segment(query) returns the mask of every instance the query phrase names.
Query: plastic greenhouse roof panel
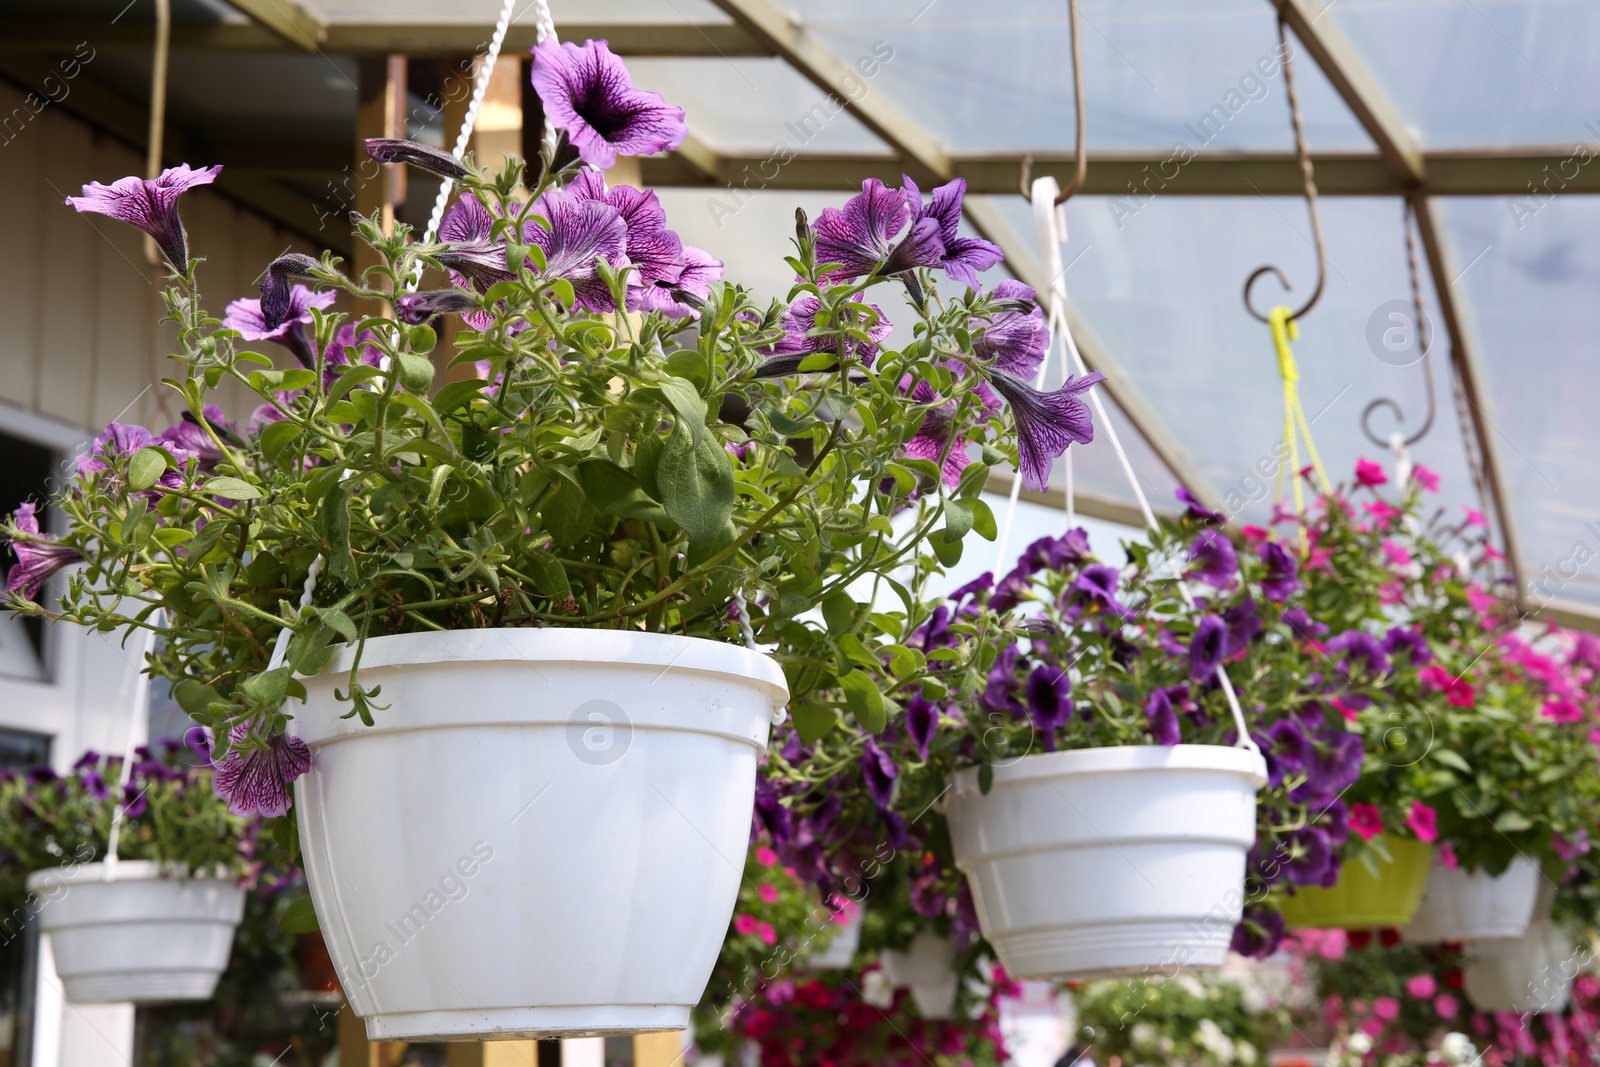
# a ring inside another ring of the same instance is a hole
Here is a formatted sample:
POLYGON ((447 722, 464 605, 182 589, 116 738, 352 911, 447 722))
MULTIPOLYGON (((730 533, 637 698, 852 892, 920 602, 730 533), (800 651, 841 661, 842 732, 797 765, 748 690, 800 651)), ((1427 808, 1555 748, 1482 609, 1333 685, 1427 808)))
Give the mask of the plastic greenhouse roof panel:
MULTIPOLYGON (((472 22, 493 26, 502 7, 500 0, 452 0, 447 5, 435 0, 301 0, 303 6, 317 17, 326 21, 373 23, 393 22, 418 24, 472 22)), ((725 22, 729 19, 709 0, 672 0, 670 5, 654 0, 551 0, 550 6, 559 32, 563 21, 581 22, 587 25, 599 22, 725 22)), ((532 25, 533 21, 531 0, 521 0, 516 10, 515 23, 532 25)))
MULTIPOLYGON (((1075 133, 1067 5, 1060 0, 1019 0, 1004 4, 975 0, 890 0, 867 7, 851 0, 800 0, 803 23, 849 62, 882 43, 893 51, 871 84, 959 153, 1071 150, 1075 133)), ((1098 151, 1170 148, 1181 142, 1194 151, 1289 150, 1293 144, 1281 73, 1273 57, 1277 48, 1276 19, 1271 5, 1260 0, 1154 0, 1134 4, 1109 0, 1083 0, 1080 10, 1089 145, 1098 151)), ((1373 145, 1321 73, 1290 36, 1308 139, 1314 150, 1370 150, 1373 145)))
POLYGON ((1474 0, 1465 4, 1435 0, 1343 0, 1330 13, 1363 56, 1372 73, 1429 148, 1511 145, 1562 145, 1600 140, 1600 64, 1594 61, 1600 45, 1600 7, 1591 0, 1474 0))
MULTIPOLYGON (((1290 297, 1308 292, 1316 276, 1304 202, 1293 198, 1153 198, 1132 215, 1117 213, 1124 201, 1079 195, 1068 202, 1067 290, 1074 307, 1127 372, 1171 435, 1191 454, 1239 521, 1259 523, 1270 517, 1278 450, 1283 437, 1283 389, 1268 328, 1247 314, 1240 297, 1243 280, 1262 263, 1278 263, 1296 287, 1290 297)), ((1399 200, 1343 198, 1321 203, 1330 269, 1325 295, 1304 320, 1294 350, 1300 372, 1299 394, 1330 479, 1348 482, 1358 456, 1393 464, 1385 449, 1373 445, 1361 431, 1361 412, 1375 397, 1393 397, 1407 417, 1406 430, 1419 426, 1426 406, 1421 366, 1379 351, 1388 308, 1409 298, 1399 200)), ((1450 401, 1445 354, 1449 349, 1424 276, 1425 307, 1435 323, 1434 372, 1441 404, 1431 432, 1412 449, 1413 458, 1441 474, 1441 507, 1478 506, 1450 401)), ((1018 231, 1032 234, 1028 209, 1020 198, 1006 198, 1002 207, 1018 231)), ((1258 286, 1257 304, 1269 306, 1281 298, 1271 281, 1258 286)), ((1395 425, 1383 412, 1373 418, 1374 431, 1385 436, 1395 425)))
POLYGON ((1594 462, 1595 397, 1600 396, 1600 364, 1595 361, 1595 338, 1600 335, 1600 308, 1593 296, 1600 288, 1600 254, 1586 237, 1600 228, 1600 197, 1576 196, 1551 199, 1534 215, 1514 215, 1506 198, 1449 198, 1440 201, 1447 234, 1451 241, 1487 371, 1488 415, 1496 433, 1521 542, 1524 592, 1533 608, 1548 600, 1566 600, 1600 608, 1600 470, 1594 462))

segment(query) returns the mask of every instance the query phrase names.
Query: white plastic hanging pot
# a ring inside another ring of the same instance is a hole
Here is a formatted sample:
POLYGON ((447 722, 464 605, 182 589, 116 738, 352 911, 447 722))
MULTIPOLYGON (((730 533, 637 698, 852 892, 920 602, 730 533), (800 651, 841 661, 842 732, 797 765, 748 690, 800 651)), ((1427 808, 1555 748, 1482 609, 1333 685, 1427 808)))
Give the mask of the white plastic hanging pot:
POLYGON ((980 792, 977 767, 955 773, 946 811, 957 865, 968 877, 981 926, 1009 975, 1019 978, 1082 979, 1221 966, 1242 911, 1246 852, 1255 839, 1255 792, 1267 779, 1262 755, 1251 749, 1182 744, 1174 746, 1123 746, 1026 756, 994 770, 990 794, 980 792))
POLYGON ((231 881, 208 877, 163 876, 157 862, 122 860, 114 864, 113 880, 107 880, 106 864, 94 863, 36 871, 29 876, 26 887, 43 901, 38 914, 41 930, 50 935, 57 973, 71 1003, 204 1001, 210 998, 229 959, 235 930, 243 915, 244 891, 231 881))
POLYGON ((813 954, 805 960, 804 967, 813 970, 849 968, 859 946, 864 910, 864 904, 856 903, 848 916, 833 916, 829 923, 834 929, 833 937, 822 951, 813 954))
POLYGON ((1547 919, 1538 919, 1531 923, 1525 935, 1519 938, 1476 942, 1467 951, 1468 959, 1463 969, 1465 993, 1479 1010, 1542 1013, 1563 1011, 1568 1003, 1573 983, 1580 968, 1579 960, 1584 954, 1575 953, 1571 939, 1562 929, 1547 919))
POLYGON ((1501 874, 1493 877, 1484 872, 1470 873, 1435 863, 1429 872, 1423 899, 1411 923, 1401 931, 1406 940, 1418 943, 1459 942, 1493 939, 1519 938, 1528 931, 1538 896, 1540 877, 1537 864, 1520 856, 1501 874))
POLYGON ((486 629, 384 636, 366 642, 359 671, 363 686, 382 686, 376 727, 364 727, 333 694, 346 686, 353 650, 343 650, 323 674, 305 681, 309 696, 290 726, 311 747, 312 767, 296 786, 302 848, 311 894, 343 991, 373 1040, 628 1034, 685 1028, 709 978, 735 905, 749 833, 757 758, 765 749, 770 721, 789 695, 779 666, 760 653, 714 641, 628 631, 561 629, 486 629))
POLYGON ((919 1013, 926 1020, 946 1020, 953 1014, 959 978, 954 967, 955 950, 948 940, 939 936, 931 930, 923 929, 916 934, 906 951, 886 950, 879 955, 882 968, 891 985, 897 988, 908 988, 919 1013))

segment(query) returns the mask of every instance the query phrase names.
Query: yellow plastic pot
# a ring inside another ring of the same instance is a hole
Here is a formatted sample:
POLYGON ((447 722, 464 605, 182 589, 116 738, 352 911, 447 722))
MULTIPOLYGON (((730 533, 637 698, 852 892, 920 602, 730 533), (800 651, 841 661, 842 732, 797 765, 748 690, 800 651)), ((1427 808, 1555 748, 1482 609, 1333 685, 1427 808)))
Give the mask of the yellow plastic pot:
POLYGON ((1295 895, 1280 897, 1279 907, 1289 929, 1362 929, 1404 926, 1410 922, 1423 897, 1432 860, 1433 846, 1422 841, 1386 838, 1381 840, 1393 860, 1385 862, 1374 852, 1378 873, 1374 876, 1361 859, 1344 862, 1337 883, 1331 887, 1297 887, 1295 895))

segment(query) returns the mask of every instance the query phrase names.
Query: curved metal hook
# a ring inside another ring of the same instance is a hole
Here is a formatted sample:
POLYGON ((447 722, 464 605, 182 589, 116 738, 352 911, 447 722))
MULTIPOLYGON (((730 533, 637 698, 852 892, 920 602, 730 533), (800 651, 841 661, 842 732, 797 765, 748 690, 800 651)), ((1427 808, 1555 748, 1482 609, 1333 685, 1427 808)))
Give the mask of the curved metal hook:
MULTIPOLYGON (((1081 188, 1086 180, 1087 165, 1086 144, 1086 111, 1083 87, 1082 60, 1079 30, 1078 0, 1068 0, 1076 116, 1075 169, 1074 178, 1059 192, 1054 203, 1060 205, 1081 188)), ((1020 186, 1022 196, 1031 203, 1031 177, 1033 158, 1030 152, 1021 157, 1020 186)))
MULTIPOLYGON (((1422 353, 1418 360, 1423 368, 1426 393, 1426 415, 1415 433, 1402 437, 1402 444, 1408 447, 1421 439, 1430 431, 1436 416, 1436 389, 1430 361, 1433 334, 1425 317, 1422 302, 1417 254, 1411 226, 1412 205, 1409 200, 1404 202, 1403 224, 1407 255, 1415 328, 1422 353)), ((1361 417, 1361 430, 1377 447, 1391 448, 1391 439, 1380 438, 1369 425, 1376 410, 1386 408, 1392 412, 1397 423, 1403 426, 1405 419, 1403 411, 1397 402, 1389 398, 1380 397, 1370 402, 1363 410, 1361 417)))
MULTIPOLYGON (((1298 319, 1310 311, 1320 299, 1326 285, 1327 263, 1317 203, 1317 191, 1311 162, 1303 131, 1303 122, 1286 37, 1286 26, 1280 13, 1278 25, 1283 70, 1304 193, 1307 202, 1317 260, 1317 280, 1311 295, 1304 305, 1291 313, 1290 319, 1298 319)), ((1282 271, 1274 266, 1268 265, 1257 269, 1247 280, 1244 290, 1244 302, 1251 315, 1263 322, 1270 321, 1250 304, 1250 286, 1261 275, 1268 272, 1274 273, 1287 292, 1292 288, 1282 271)))

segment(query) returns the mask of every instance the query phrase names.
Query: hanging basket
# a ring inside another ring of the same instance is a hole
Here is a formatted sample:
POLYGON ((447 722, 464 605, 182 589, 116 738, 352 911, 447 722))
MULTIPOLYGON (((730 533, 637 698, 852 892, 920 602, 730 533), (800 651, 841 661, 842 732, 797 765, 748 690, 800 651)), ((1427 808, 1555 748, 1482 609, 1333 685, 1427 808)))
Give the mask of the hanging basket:
POLYGON ((1372 874, 1363 861, 1344 862, 1337 883, 1331 887, 1297 887, 1294 895, 1283 895, 1277 903, 1289 929, 1364 929, 1406 926, 1417 911, 1428 881, 1433 845, 1410 839, 1381 838, 1392 859, 1386 862, 1376 855, 1378 874, 1372 874))
POLYGON ((1463 942, 1490 939, 1519 938, 1528 931, 1537 900, 1540 876, 1537 864, 1520 856, 1501 874, 1493 877, 1485 872, 1471 873, 1436 863, 1430 869, 1423 898, 1410 924, 1401 931, 1405 940, 1418 943, 1463 942))
POLYGON ((312 768, 296 785, 300 833, 311 895, 343 992, 373 1040, 397 1040, 622 1035, 684 1028, 707 983, 735 905, 749 833, 757 759, 765 750, 771 716, 788 700, 782 671, 772 659, 743 648, 702 639, 616 630, 482 629, 387 636, 367 641, 361 658, 361 683, 382 688, 377 726, 365 728, 333 694, 347 685, 351 649, 306 684, 309 696, 290 726, 311 748, 312 768))
POLYGON ((1255 793, 1267 780, 1262 756, 1248 749, 1182 744, 1174 746, 1123 746, 1032 755, 993 769, 992 789, 984 796, 974 767, 955 773, 946 810, 957 864, 968 877, 981 926, 1009 975, 1019 978, 1085 979, 1144 973, 1154 970, 1220 968, 1242 911, 1246 851, 1255 840, 1255 793))
POLYGON ((209 1000, 229 959, 235 930, 243 915, 244 891, 230 880, 164 875, 155 861, 118 860, 108 881, 106 864, 94 863, 36 871, 27 878, 27 889, 44 900, 39 913, 40 930, 50 935, 55 964, 67 1000, 72 1003, 131 1002, 141 1004, 209 1000))
POLYGON ((895 988, 908 988, 920 1015, 926 1020, 946 1020, 953 1016, 958 986, 958 976, 954 964, 956 952, 950 941, 925 928, 916 934, 907 951, 884 950, 879 958, 885 975, 895 988))
POLYGON ((829 924, 836 927, 832 940, 821 951, 811 955, 804 960, 803 967, 812 970, 841 969, 850 967, 859 945, 864 913, 864 903, 854 903, 849 915, 833 915, 829 924))
POLYGON ((1546 918, 1532 922, 1524 936, 1513 939, 1479 941, 1467 950, 1468 958, 1463 970, 1465 993, 1479 1010, 1489 1012, 1546 1013, 1561 1012, 1566 1008, 1579 966, 1571 939, 1562 929, 1546 918))

